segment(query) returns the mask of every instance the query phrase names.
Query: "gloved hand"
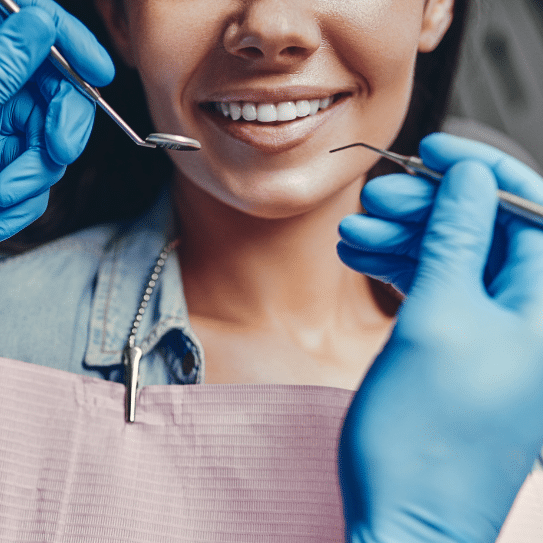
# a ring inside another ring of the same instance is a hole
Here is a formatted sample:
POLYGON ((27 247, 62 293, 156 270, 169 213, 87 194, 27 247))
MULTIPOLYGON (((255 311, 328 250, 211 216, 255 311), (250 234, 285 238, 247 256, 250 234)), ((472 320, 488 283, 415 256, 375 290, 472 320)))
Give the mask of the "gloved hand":
POLYGON ((447 173, 437 191, 425 181, 404 174, 369 181, 363 200, 372 217, 350 217, 340 227, 345 238, 360 249, 342 246, 339 252, 348 264, 394 283, 408 293, 389 341, 376 359, 350 406, 341 434, 339 450, 339 472, 346 523, 346 541, 360 543, 493 543, 516 495, 543 445, 543 231, 500 210, 496 227, 497 187, 543 203, 542 178, 514 159, 490 147, 438 133, 423 140, 420 152, 427 166, 447 173))
MULTIPOLYGON (((421 241, 437 188, 432 182, 404 174, 394 174, 374 179, 367 183, 362 193, 362 203, 368 215, 353 215, 345 218, 340 225, 340 233, 343 239, 338 246, 338 252, 342 260, 352 268, 390 284, 405 294, 409 291, 418 262, 421 241)), ((445 134, 434 134, 424 139, 420 145, 420 155, 426 165, 436 170, 444 172, 458 161, 471 159, 483 162, 503 181, 513 183, 511 193, 517 190, 516 177, 528 181, 526 188, 530 198, 538 198, 541 179, 535 172, 522 163, 499 150, 485 144, 445 134)), ((493 244, 485 276, 485 283, 489 283, 495 274, 494 268, 499 269, 503 258, 503 245, 501 237, 493 244)), ((502 237, 506 218, 510 216, 502 212, 494 235, 502 237)))
POLYGON ((81 153, 89 137, 94 118, 95 106, 78 92, 46 59, 51 46, 55 44, 80 75, 90 83, 99 87, 109 83, 114 75, 113 64, 107 53, 98 43, 92 34, 76 19, 51 0, 19 0, 20 12, 9 16, 0 26, 0 240, 5 239, 23 228, 41 215, 47 207, 49 187, 62 177, 66 165, 74 161, 81 153))

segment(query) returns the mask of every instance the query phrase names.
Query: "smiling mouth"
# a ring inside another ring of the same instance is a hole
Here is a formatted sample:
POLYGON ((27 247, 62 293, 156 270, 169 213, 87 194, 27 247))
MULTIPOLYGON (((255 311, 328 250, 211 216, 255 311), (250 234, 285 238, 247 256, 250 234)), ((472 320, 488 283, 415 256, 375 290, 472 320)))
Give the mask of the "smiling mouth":
POLYGON ((338 108, 352 96, 353 92, 342 92, 326 96, 278 102, 228 101, 211 101, 198 104, 200 111, 204 112, 204 118, 216 129, 245 144, 266 153, 276 154, 290 150, 311 138, 316 132, 319 127, 327 122, 338 108))
POLYGON ((228 102, 208 102, 201 105, 202 109, 211 114, 217 115, 233 121, 248 122, 268 124, 280 124, 293 121, 307 117, 312 117, 316 115, 320 112, 329 108, 340 100, 348 95, 348 93, 340 93, 322 98, 309 99, 271 103, 242 102, 238 101, 228 102))

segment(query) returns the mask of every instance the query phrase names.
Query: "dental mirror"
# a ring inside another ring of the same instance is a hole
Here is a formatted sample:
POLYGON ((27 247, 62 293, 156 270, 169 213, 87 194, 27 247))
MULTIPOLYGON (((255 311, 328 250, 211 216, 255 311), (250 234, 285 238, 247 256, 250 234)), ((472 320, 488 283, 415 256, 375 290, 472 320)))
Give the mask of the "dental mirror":
MULTIPOLYGON (((198 150, 202 147, 198 141, 184 136, 160 133, 151 134, 144 140, 138 136, 136 132, 124 121, 102 97, 97 89, 82 79, 74 70, 68 62, 61 54, 55 46, 52 45, 49 58, 58 70, 85 96, 100 106, 123 130, 137 145, 150 148, 163 148, 182 151, 189 150, 198 150)), ((20 12, 20 7, 12 0, 0 0, 0 4, 9 14, 20 12)))

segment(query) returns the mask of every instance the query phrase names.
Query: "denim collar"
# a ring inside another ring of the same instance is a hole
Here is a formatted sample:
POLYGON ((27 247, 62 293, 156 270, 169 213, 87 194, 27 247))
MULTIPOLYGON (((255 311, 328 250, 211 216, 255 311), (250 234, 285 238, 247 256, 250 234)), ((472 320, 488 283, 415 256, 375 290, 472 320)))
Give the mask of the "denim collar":
MULTIPOLYGON (((105 248, 103 257, 98 270, 90 318, 89 343, 84 363, 90 367, 114 366, 121 363, 123 351, 152 269, 161 250, 167 242, 169 227, 171 223, 171 201, 166 191, 145 215, 133 223, 121 226, 118 233, 105 248)), ((153 350, 165 335, 172 331, 179 333, 182 343, 191 349, 196 358, 196 364, 199 368, 198 382, 203 382, 204 363, 202 346, 190 326, 180 267, 176 252, 172 252, 166 262, 144 315, 136 336, 136 344, 142 349, 144 357, 153 350)))

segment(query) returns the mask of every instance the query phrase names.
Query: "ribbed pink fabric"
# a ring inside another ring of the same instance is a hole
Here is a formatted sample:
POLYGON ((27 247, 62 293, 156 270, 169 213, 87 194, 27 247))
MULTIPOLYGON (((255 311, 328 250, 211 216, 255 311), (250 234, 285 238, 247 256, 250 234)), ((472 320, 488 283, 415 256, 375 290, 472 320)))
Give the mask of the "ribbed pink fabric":
POLYGON ((124 423, 124 385, 3 359, 0 363, 0 540, 8 542, 138 542, 305 543, 343 542, 343 522, 336 471, 336 449, 340 424, 353 393, 325 387, 266 385, 199 385, 143 387, 139 394, 135 425, 124 423))
MULTIPOLYGON (((139 394, 136 424, 128 425, 124 422, 124 386, 25 363, 0 359, 0 542, 67 542, 294 543, 343 542, 343 520, 336 471, 336 448, 341 422, 353 394, 348 391, 324 387, 271 385, 200 385, 144 387, 139 394)), ((542 543, 543 476, 535 473, 524 487, 500 543, 542 543)))

